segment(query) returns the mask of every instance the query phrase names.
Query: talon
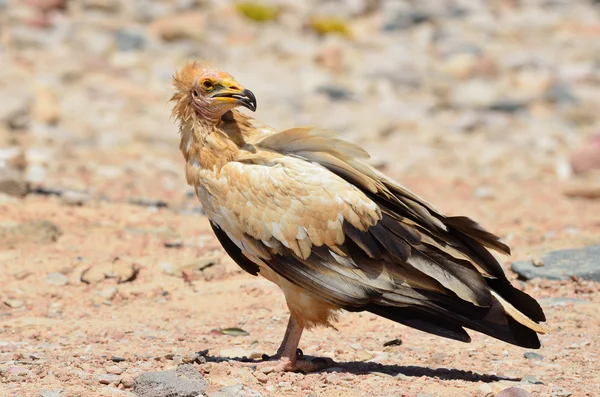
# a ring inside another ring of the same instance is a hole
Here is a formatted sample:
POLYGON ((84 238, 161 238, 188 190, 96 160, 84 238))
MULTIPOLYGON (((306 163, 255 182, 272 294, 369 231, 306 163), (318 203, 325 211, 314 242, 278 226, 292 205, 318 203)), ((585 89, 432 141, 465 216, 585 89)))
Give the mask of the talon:
POLYGON ((299 348, 297 348, 296 351, 296 356, 299 358, 303 357, 303 355, 304 355, 302 350, 299 348))
POLYGON ((264 361, 268 361, 270 360, 270 356, 266 354, 262 354, 261 358, 263 362, 264 361))

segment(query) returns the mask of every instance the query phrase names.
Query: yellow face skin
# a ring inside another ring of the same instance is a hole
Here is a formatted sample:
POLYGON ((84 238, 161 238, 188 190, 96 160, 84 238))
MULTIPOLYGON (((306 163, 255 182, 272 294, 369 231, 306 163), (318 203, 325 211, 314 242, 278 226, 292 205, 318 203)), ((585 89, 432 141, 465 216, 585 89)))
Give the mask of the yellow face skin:
POLYGON ((202 119, 217 120, 227 111, 238 106, 246 107, 252 111, 256 111, 256 98, 250 90, 246 89, 228 74, 205 66, 195 62, 189 62, 174 77, 173 82, 177 90, 171 99, 177 102, 174 109, 182 116, 191 116, 185 108, 193 108, 202 119))

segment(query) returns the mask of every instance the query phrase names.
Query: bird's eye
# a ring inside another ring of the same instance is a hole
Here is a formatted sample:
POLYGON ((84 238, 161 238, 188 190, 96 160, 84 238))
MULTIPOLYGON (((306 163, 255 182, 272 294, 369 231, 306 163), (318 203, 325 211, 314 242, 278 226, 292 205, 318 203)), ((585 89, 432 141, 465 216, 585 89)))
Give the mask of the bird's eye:
POLYGON ((202 83, 203 87, 207 89, 211 89, 213 87, 213 83, 209 80, 204 80, 202 83))

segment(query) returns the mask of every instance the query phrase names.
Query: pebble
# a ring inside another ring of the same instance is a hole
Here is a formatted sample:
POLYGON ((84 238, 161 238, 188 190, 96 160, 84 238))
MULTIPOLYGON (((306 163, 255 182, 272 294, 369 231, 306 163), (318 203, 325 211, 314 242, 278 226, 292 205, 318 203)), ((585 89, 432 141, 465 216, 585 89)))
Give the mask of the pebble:
POLYGON ((399 346, 403 344, 402 340, 397 338, 398 339, 393 339, 388 341, 383 344, 384 347, 399 346))
POLYGON ((483 394, 485 396, 491 395, 493 393, 493 389, 492 388, 489 384, 485 383, 483 383, 478 388, 482 395, 483 394))
POLYGON ((573 393, 569 391, 562 389, 561 390, 555 391, 553 391, 551 397, 568 397, 572 395, 573 393))
POLYGON ((541 385, 546 384, 535 377, 532 375, 526 375, 522 377, 521 382, 522 383, 536 384, 541 385))
POLYGON ((204 34, 204 30, 206 14, 202 12, 186 12, 166 16, 155 20, 149 25, 148 30, 150 34, 167 42, 171 42, 185 40, 200 40, 204 34))
POLYGON ((390 356, 390 354, 386 352, 370 352, 373 353, 375 356, 368 360, 367 362, 374 362, 376 363, 388 360, 390 356))
POLYGON ((112 356, 111 359, 111 361, 116 362, 122 362, 126 361, 126 359, 122 357, 118 356, 112 356))
POLYGON ((41 397, 62 397, 61 394, 64 390, 65 389, 56 388, 52 390, 46 389, 44 389, 40 390, 39 395, 41 397))
POLYGON ((543 360, 543 356, 537 353, 533 352, 526 352, 522 355, 527 359, 530 360, 534 360, 539 361, 543 360))
POLYGON ((258 381, 262 383, 266 383, 268 382, 268 378, 265 373, 257 371, 255 371, 253 375, 258 381))
POLYGON ((97 295, 103 298, 108 301, 110 301, 115 297, 118 292, 118 288, 113 286, 114 287, 107 287, 96 292, 97 295))
POLYGON ((209 395, 212 397, 239 397, 237 396, 244 397, 242 396, 251 397, 260 397, 261 395, 260 393, 247 387, 240 384, 236 384, 230 386, 224 387, 215 392, 209 395))
POLYGON ((588 140, 582 148, 574 152, 570 157, 570 162, 573 172, 577 174, 583 174, 595 170, 600 169, 600 135, 597 135, 588 140))
POLYGON ((24 301, 17 299, 7 299, 3 301, 6 305, 12 308, 20 308, 24 306, 24 301))
POLYGON ((109 374, 102 374, 98 376, 98 379, 99 383, 107 385, 110 384, 117 384, 120 382, 120 378, 118 375, 107 373, 109 374))
POLYGON ((141 197, 143 198, 133 198, 127 201, 131 204, 134 205, 149 207, 160 208, 166 208, 169 206, 168 205, 165 201, 157 199, 147 198, 141 197))
POLYGON ((58 272, 52 272, 47 275, 46 280, 47 283, 54 286, 63 286, 69 283, 69 277, 62 273, 58 272))
POLYGON ((136 51, 145 49, 146 44, 146 39, 144 34, 142 30, 137 29, 127 28, 122 28, 117 30, 114 34, 114 38, 117 49, 121 51, 136 51))
POLYGON ((126 370, 116 365, 112 365, 105 368, 106 372, 110 374, 120 375, 126 370))
POLYGON ((195 397, 202 394, 205 391, 207 384, 194 365, 190 364, 185 364, 179 366, 173 370, 154 372, 147 372, 135 378, 133 387, 134 393, 140 397, 195 397))
POLYGON ((76 206, 81 206, 87 203, 91 200, 91 195, 85 192, 76 191, 72 190, 67 190, 61 193, 60 199, 61 203, 65 205, 76 206))
POLYGON ((484 200, 490 200, 495 198, 496 194, 494 188, 486 186, 480 186, 482 187, 477 187, 474 194, 477 199, 484 200))
POLYGON ((516 387, 512 387, 505 389, 498 393, 495 397, 532 397, 532 395, 524 389, 516 387))
POLYGON ((23 172, 18 170, 11 167, 0 167, 0 192, 11 196, 20 197, 24 197, 29 191, 29 185, 25 179, 23 172))
POLYGON ((123 377, 122 375, 120 382, 123 386, 125 388, 133 388, 135 382, 133 377, 129 375, 124 375, 123 377))

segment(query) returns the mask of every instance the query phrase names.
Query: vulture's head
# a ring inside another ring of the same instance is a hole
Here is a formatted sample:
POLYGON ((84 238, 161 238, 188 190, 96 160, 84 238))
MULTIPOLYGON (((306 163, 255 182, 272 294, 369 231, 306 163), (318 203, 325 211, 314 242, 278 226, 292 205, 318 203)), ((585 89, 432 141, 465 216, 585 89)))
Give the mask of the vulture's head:
POLYGON ((175 75, 172 82, 177 92, 170 99, 176 103, 173 108, 172 115, 186 122, 194 113, 204 120, 215 123, 228 111, 241 105, 255 112, 257 106, 256 99, 253 93, 239 84, 233 77, 226 73, 194 61, 186 63, 175 75))

